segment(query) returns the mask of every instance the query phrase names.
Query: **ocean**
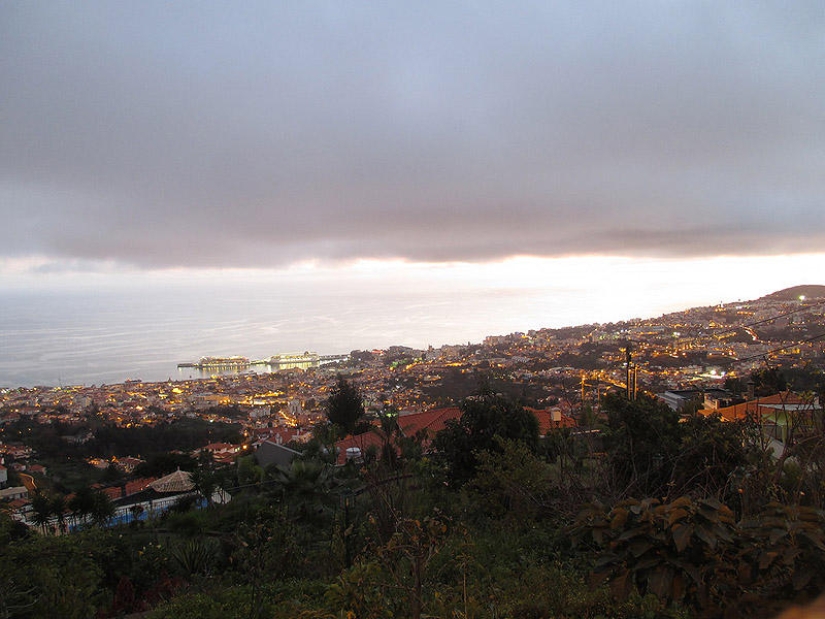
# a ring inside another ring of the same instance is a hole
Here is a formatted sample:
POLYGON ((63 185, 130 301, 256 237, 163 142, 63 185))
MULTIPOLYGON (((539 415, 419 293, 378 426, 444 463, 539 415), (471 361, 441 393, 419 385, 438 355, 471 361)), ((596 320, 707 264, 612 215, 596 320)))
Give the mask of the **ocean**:
POLYGON ((309 351, 321 354, 340 354, 399 345, 422 349, 450 344, 479 343, 488 335, 651 317, 702 305, 753 299, 788 286, 811 282, 812 274, 825 269, 825 257, 812 256, 670 261, 594 258, 548 260, 525 258, 491 264, 424 265, 389 262, 368 262, 344 268, 302 267, 278 270, 247 271, 182 269, 165 272, 45 272, 19 279, 0 277, 0 387, 91 385, 118 383, 131 379, 147 381, 182 380, 201 376, 196 369, 178 370, 177 363, 197 361, 202 356, 242 356, 258 360, 277 354, 309 351))
POLYGON ((485 336, 565 324, 582 315, 562 311, 571 305, 557 295, 552 300, 532 292, 464 293, 455 295, 414 293, 332 294, 321 295, 307 291, 263 291, 240 287, 230 291, 202 290, 106 291, 13 292, 0 294, 0 387, 95 385, 118 383, 132 379, 147 381, 181 380, 203 376, 196 368, 178 369, 177 363, 195 361, 201 357, 238 355, 257 360, 281 353, 310 351, 322 354, 339 354, 403 344, 416 348, 482 341, 485 336))
POLYGON ((159 381, 198 378, 201 373, 195 368, 178 369, 178 363, 196 361, 203 356, 243 356, 255 360, 283 353, 341 354, 398 345, 416 348, 481 342, 487 336, 541 329, 651 317, 696 306, 759 296, 734 296, 733 287, 720 277, 693 283, 707 274, 691 262, 678 273, 671 265, 624 263, 593 263, 592 268, 564 269, 568 263, 523 262, 504 272, 491 267, 457 267, 453 269, 413 269, 413 277, 400 277, 391 269, 385 272, 353 269, 347 277, 305 275, 245 277, 229 272, 195 275, 185 271, 161 278, 109 277, 105 286, 95 276, 56 279, 61 285, 0 288, 0 387, 95 385, 118 383, 128 380, 159 381))

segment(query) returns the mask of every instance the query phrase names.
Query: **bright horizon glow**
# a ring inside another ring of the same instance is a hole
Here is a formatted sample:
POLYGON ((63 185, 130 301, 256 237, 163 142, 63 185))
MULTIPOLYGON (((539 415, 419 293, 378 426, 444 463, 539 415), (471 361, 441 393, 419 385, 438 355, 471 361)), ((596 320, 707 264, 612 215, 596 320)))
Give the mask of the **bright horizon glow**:
POLYGON ((823 283, 819 278, 825 270, 825 253, 775 256, 666 259, 591 256, 558 258, 516 257, 485 263, 452 262, 426 263, 397 260, 362 260, 337 264, 305 262, 278 269, 208 269, 186 268, 155 270, 132 269, 109 263, 62 266, 44 258, 21 260, 0 260, 0 286, 6 291, 66 291, 89 292, 174 289, 181 293, 199 290, 234 290, 236 286, 313 291, 322 299, 349 293, 365 295, 386 294, 442 294, 446 296, 468 294, 525 295, 525 299, 561 291, 578 293, 586 306, 579 308, 582 322, 609 322, 640 317, 649 317, 690 307, 753 299, 790 286, 823 283))
POLYGON ((4 269, 0 278, 0 342, 5 354, 0 363, 0 384, 9 386, 120 382, 129 378, 164 380, 176 375, 176 363, 208 355, 261 358, 282 352, 313 350, 328 355, 405 345, 417 349, 482 342, 485 337, 542 329, 646 319, 691 308, 751 300, 794 285, 817 284, 816 275, 825 271, 825 254, 748 258, 723 257, 688 260, 659 260, 612 257, 589 257, 549 259, 522 257, 487 263, 412 263, 396 261, 362 261, 345 264, 306 263, 283 269, 179 269, 159 271, 129 270, 107 264, 100 270, 24 273, 4 269))

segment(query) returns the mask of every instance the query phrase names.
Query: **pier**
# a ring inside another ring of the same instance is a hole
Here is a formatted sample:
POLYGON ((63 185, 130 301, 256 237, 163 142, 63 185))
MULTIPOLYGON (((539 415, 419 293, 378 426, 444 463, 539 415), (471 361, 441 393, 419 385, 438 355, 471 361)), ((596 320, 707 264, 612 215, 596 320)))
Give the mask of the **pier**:
POLYGON ((320 355, 314 352, 305 352, 301 353, 287 353, 277 354, 261 360, 250 360, 246 357, 237 356, 227 357, 202 357, 198 362, 185 362, 176 364, 178 368, 193 368, 201 370, 214 369, 241 369, 256 365, 263 365, 281 368, 286 367, 312 367, 345 361, 350 358, 350 354, 326 355, 320 355))
POLYGON ((274 355, 266 359, 255 363, 261 363, 272 366, 280 366, 298 364, 302 365, 306 364, 310 367, 349 360, 349 354, 337 355, 322 355, 312 352, 305 352, 303 353, 286 353, 274 355))

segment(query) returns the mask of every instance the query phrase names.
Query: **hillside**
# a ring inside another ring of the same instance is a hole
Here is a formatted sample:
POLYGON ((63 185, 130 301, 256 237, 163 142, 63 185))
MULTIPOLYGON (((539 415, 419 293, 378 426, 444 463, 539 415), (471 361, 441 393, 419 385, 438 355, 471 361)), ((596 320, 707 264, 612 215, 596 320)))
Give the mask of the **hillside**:
POLYGON ((802 296, 808 299, 812 299, 825 298, 825 286, 821 285, 800 285, 778 291, 765 296, 763 299, 770 300, 790 301, 795 300, 802 296))

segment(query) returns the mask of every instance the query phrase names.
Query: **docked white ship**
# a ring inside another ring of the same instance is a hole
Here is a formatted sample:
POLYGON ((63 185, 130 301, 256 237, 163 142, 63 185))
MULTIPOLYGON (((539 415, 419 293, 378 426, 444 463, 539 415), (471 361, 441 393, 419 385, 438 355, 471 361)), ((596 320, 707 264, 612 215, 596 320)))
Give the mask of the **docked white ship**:
POLYGON ((321 358, 316 352, 305 352, 303 353, 285 353, 273 355, 264 361, 267 365, 279 366, 297 364, 319 365, 321 358))

